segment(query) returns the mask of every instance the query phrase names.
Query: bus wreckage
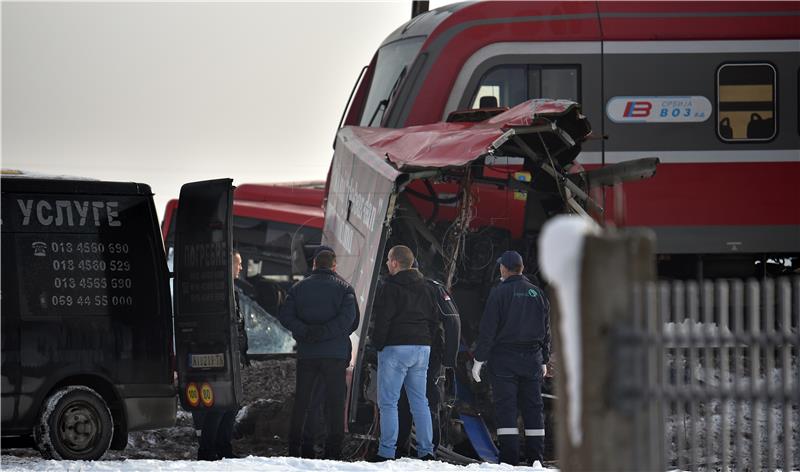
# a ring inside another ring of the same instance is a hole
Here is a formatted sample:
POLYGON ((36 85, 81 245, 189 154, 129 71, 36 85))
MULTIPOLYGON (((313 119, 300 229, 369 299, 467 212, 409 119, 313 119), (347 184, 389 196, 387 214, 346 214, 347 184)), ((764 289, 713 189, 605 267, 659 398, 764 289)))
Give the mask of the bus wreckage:
MULTIPOLYGON (((396 129, 345 126, 338 133, 328 183, 323 241, 337 252, 337 271, 354 286, 361 314, 359 328, 350 336, 354 345, 347 416, 350 432, 372 440, 377 422, 377 363, 370 345, 371 310, 379 278, 385 274, 385 252, 395 244, 405 244, 413 250, 422 273, 442 283, 454 301, 461 319, 460 332, 445 333, 450 344, 460 345, 458 352, 446 353, 444 381, 438 383, 443 394, 438 419, 441 430, 440 457, 467 463, 470 458, 497 462, 497 453, 490 434, 492 417, 488 398, 486 387, 472 382, 468 375, 478 325, 486 296, 497 279, 496 257, 509 248, 522 253, 527 274, 535 277, 537 270, 536 240, 543 223, 554 214, 570 212, 600 216, 604 210, 591 195, 605 185, 653 176, 658 158, 639 159, 586 172, 574 161, 592 132, 588 121, 575 101, 539 99, 527 101, 512 108, 486 108, 452 113, 446 122, 396 129)), ((552 439, 548 439, 546 454, 552 456, 552 439)))

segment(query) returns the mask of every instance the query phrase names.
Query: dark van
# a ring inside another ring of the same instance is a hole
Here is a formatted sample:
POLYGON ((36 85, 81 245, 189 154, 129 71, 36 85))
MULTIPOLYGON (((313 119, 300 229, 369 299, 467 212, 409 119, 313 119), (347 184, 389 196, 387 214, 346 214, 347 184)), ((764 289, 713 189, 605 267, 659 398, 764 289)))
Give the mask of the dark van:
POLYGON ((232 180, 223 179, 185 184, 181 191, 182 208, 176 223, 174 325, 169 272, 150 187, 142 184, 3 174, 0 180, 2 191, 2 292, 2 340, 2 434, 5 441, 9 436, 32 437, 46 459, 98 460, 108 449, 125 449, 128 431, 174 426, 178 397, 186 411, 228 410, 239 405, 242 398, 239 364, 232 272, 232 180))
POLYGON ((2 436, 34 436, 39 450, 48 459, 94 460, 110 449, 125 449, 128 431, 174 426, 177 407, 172 354, 173 335, 169 274, 151 191, 148 185, 73 179, 2 175, 2 193, 2 436))

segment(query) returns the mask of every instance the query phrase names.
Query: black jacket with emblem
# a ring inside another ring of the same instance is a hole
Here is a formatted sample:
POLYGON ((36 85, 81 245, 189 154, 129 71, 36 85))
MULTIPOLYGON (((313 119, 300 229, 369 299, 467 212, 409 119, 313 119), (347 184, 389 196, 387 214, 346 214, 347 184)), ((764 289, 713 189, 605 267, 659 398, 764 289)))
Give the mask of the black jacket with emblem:
POLYGON ((485 361, 489 358, 491 352, 496 349, 541 349, 543 364, 549 361, 550 347, 549 303, 543 291, 531 283, 524 275, 512 275, 491 290, 480 323, 478 340, 474 355, 476 360, 485 361))

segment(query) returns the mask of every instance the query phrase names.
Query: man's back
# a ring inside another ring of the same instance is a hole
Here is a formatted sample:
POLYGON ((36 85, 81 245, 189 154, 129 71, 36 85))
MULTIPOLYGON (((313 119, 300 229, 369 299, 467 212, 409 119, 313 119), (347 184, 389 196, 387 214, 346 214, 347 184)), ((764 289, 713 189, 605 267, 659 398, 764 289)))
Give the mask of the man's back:
MULTIPOLYGON (((281 311, 281 321, 283 322, 292 317, 309 326, 316 327, 324 327, 324 336, 320 339, 304 339, 299 337, 297 350, 299 358, 331 358, 350 359, 351 345, 349 338, 356 314, 355 296, 351 286, 329 269, 315 269, 309 277, 295 284, 290 290, 286 301, 281 311)), ((288 322, 284 324, 295 332, 288 322)))
POLYGON ((522 347, 534 345, 547 349, 549 342, 549 303, 543 291, 534 285, 524 275, 513 275, 491 290, 486 306, 486 310, 481 320, 479 341, 476 356, 484 360, 493 348, 499 346, 513 347, 517 346, 522 347))
POLYGON ((421 273, 415 269, 408 269, 387 277, 379 289, 373 309, 375 316, 375 325, 371 341, 378 351, 387 345, 431 345, 432 339, 432 331, 438 323, 438 310, 432 293, 421 273))

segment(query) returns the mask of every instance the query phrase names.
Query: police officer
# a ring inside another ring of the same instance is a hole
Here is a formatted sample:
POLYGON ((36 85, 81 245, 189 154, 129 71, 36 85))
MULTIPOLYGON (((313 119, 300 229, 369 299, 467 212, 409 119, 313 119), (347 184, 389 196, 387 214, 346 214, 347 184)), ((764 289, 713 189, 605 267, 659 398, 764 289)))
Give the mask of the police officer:
POLYGON ((519 432, 517 426, 517 410, 521 411, 525 427, 525 443, 526 455, 530 463, 543 459, 544 434, 543 403, 541 393, 542 378, 545 374, 550 351, 549 303, 541 289, 534 285, 522 274, 523 262, 521 255, 515 251, 505 251, 497 261, 500 265, 501 283, 491 290, 480 324, 478 340, 474 355, 473 376, 477 383, 481 381, 480 373, 482 365, 488 362, 500 449, 500 461, 514 465, 519 464, 519 432))

